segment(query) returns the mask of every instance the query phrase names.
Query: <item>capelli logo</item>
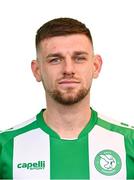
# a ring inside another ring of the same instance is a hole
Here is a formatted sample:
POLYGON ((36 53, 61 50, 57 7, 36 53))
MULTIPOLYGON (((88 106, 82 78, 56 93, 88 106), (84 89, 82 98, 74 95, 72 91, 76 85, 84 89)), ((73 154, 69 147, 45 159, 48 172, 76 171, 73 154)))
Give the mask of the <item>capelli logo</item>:
POLYGON ((17 168, 21 169, 34 170, 41 170, 45 169, 45 161, 40 161, 36 162, 32 162, 22 163, 17 164, 17 168))

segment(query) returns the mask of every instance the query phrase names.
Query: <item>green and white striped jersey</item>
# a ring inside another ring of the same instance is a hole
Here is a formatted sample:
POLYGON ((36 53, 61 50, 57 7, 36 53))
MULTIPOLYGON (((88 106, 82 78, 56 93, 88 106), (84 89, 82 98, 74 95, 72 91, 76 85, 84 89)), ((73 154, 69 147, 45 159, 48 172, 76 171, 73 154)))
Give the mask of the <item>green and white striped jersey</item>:
POLYGON ((53 130, 48 127, 43 118, 43 110, 34 118, 18 126, 0 134, 0 178, 3 179, 90 179, 97 180, 106 179, 117 180, 134 179, 134 131, 133 127, 129 127, 112 121, 106 120, 97 114, 97 112, 92 109, 92 112, 90 120, 86 127, 82 131, 77 139, 61 139, 53 130))

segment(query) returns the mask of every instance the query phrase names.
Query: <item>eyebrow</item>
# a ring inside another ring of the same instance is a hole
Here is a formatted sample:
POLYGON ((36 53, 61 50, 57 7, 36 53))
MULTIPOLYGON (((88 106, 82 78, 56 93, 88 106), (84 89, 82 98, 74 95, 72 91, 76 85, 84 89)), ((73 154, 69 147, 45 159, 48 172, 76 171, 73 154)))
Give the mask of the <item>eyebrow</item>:
MULTIPOLYGON (((53 57, 62 57, 64 56, 60 53, 51 53, 46 56, 47 59, 53 57)), ((73 56, 80 55, 89 55, 87 52, 83 51, 74 51, 73 54, 73 56)))
POLYGON ((75 55, 88 55, 90 54, 84 51, 76 51, 72 54, 75 55))
POLYGON ((62 57, 64 56, 60 53, 51 53, 46 56, 47 59, 53 57, 62 57))

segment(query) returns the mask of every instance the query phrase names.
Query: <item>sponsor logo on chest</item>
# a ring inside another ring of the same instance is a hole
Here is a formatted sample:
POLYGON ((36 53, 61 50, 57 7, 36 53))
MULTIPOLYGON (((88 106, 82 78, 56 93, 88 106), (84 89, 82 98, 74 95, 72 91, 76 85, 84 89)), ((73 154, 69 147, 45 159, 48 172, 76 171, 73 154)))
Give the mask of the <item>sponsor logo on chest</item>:
POLYGON ((21 169, 34 170, 41 170, 45 169, 45 161, 40 161, 36 162, 32 162, 22 163, 17 164, 17 168, 21 169))

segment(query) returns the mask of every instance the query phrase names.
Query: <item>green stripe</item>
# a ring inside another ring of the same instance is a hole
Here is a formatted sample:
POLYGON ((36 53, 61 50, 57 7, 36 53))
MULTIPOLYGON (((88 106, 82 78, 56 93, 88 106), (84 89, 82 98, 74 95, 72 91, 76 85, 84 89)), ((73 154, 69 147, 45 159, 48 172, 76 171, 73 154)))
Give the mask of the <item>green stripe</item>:
POLYGON ((50 164, 51 164, 50 168, 51 170, 50 175, 51 179, 89 179, 89 175, 88 148, 88 138, 87 136, 83 136, 85 137, 75 140, 64 140, 53 138, 51 136, 50 141, 50 164))
POLYGON ((9 144, 5 144, 3 148, 3 150, 1 155, 2 159, 1 157, 2 171, 1 169, 2 173, 2 178, 7 179, 12 179, 13 177, 13 140, 12 140, 7 143, 9 144))
POLYGON ((134 140, 133 142, 132 138, 127 138, 126 140, 125 138, 125 142, 126 154, 126 159, 127 173, 127 179, 134 179, 134 140))

